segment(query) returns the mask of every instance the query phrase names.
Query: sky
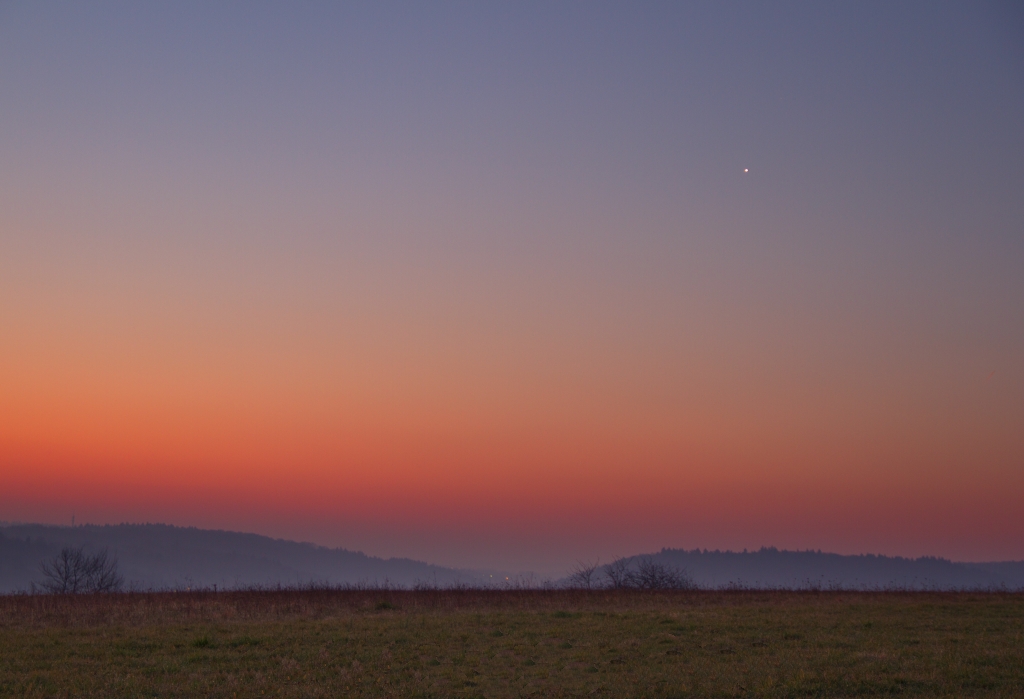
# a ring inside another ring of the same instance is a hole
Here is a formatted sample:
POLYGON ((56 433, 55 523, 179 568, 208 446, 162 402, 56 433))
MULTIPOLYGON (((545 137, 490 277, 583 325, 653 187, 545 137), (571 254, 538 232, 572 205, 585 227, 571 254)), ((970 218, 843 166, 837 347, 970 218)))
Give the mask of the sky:
POLYGON ((0 2, 0 520, 63 523, 157 522, 245 531, 463 567, 563 572, 576 562, 672 548, 788 548, 977 560, 1024 559, 1024 107, 1024 11, 1012 2, 801 3, 210 3, 0 2))

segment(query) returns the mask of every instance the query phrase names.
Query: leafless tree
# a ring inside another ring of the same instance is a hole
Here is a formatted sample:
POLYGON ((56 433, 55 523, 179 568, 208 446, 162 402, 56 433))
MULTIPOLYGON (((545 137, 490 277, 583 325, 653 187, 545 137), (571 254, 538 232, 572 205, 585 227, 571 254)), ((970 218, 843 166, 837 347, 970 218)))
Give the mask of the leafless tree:
POLYGON ((597 586, 597 572, 599 568, 599 561, 593 563, 578 561, 572 570, 568 578, 570 587, 577 589, 592 589, 597 586))
POLYGON ((110 592, 118 591, 123 586, 123 576, 119 574, 117 560, 109 555, 106 549, 94 554, 87 554, 82 547, 64 547, 54 558, 41 564, 43 579, 41 586, 45 591, 54 594, 68 594, 110 592))

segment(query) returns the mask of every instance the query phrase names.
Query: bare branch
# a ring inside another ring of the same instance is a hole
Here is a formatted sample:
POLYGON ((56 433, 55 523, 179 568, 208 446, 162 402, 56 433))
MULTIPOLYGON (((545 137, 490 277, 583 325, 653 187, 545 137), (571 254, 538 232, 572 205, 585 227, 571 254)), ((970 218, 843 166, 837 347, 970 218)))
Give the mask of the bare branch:
POLYGON ((568 578, 570 587, 577 589, 593 589, 597 583, 597 579, 596 575, 599 567, 599 560, 593 563, 578 561, 573 568, 568 578))
POLYGON ((609 582, 609 587, 616 589, 621 589, 631 587, 630 573, 628 560, 624 558, 620 558, 609 564, 604 570, 609 582))

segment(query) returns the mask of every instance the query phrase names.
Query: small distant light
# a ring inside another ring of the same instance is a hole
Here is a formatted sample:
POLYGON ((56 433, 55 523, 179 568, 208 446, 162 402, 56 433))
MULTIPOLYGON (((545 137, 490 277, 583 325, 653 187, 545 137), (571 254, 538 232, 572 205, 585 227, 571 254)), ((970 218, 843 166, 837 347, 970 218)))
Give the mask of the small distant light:
POLYGON ((744 168, 744 173, 748 173, 749 171, 749 169, 748 168, 744 168))

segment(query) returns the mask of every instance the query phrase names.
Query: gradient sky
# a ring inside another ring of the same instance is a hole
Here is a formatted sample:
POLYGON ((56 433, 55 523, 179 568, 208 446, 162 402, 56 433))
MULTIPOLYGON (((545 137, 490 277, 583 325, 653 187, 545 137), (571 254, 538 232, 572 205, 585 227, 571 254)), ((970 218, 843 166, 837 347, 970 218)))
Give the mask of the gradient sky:
POLYGON ((134 3, 0 3, 0 521, 161 522, 248 531, 445 564, 561 572, 573 562, 673 547, 754 548, 764 545, 975 560, 1024 559, 1024 11, 1016 4, 928 3, 134 3))

